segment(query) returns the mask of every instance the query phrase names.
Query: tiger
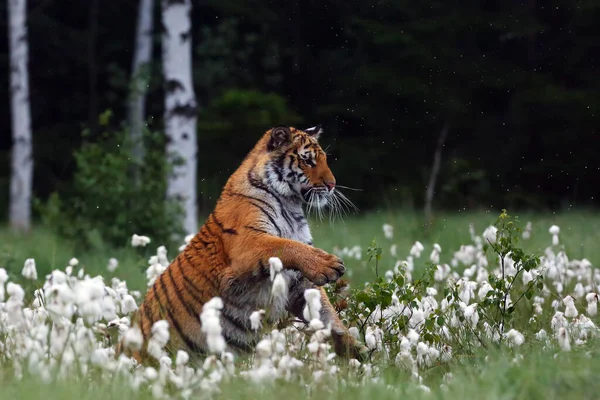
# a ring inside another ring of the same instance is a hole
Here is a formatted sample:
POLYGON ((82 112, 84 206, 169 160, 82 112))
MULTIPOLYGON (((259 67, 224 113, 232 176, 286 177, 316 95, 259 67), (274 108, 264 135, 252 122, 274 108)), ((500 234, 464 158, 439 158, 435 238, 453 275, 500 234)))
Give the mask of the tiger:
POLYGON ((265 132, 225 184, 215 206, 197 233, 150 287, 130 323, 141 330, 144 344, 140 350, 133 352, 124 349, 122 340, 116 354, 126 352, 141 363, 148 359, 147 345, 153 323, 164 318, 169 324, 169 342, 167 346, 171 351, 184 350, 191 354, 208 355, 206 339, 201 330, 200 316, 204 304, 214 297, 220 297, 223 304, 220 316, 222 333, 229 350, 236 354, 249 354, 260 339, 258 331, 251 329, 250 314, 269 306, 272 285, 268 259, 278 256, 283 266, 282 274, 288 289, 287 301, 270 304, 270 315, 273 321, 282 320, 286 315, 304 322, 305 289, 319 289, 322 308, 319 315, 322 322, 331 329, 331 339, 335 353, 342 358, 364 359, 367 349, 344 325, 324 290, 324 285, 335 282, 346 273, 343 259, 314 246, 305 212, 306 204, 322 209, 330 202, 336 189, 336 180, 328 165, 327 156, 318 141, 324 129, 319 125, 302 130, 282 125, 273 127, 265 132))

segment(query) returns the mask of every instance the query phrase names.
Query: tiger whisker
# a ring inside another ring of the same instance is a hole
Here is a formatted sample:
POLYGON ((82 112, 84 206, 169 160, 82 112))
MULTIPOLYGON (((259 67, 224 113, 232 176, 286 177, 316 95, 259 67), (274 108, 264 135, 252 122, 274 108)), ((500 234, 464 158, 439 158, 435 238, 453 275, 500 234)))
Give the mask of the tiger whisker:
POLYGON ((336 184, 336 188, 340 188, 345 189, 357 191, 363 191, 363 189, 356 188, 352 188, 347 186, 344 186, 336 184))

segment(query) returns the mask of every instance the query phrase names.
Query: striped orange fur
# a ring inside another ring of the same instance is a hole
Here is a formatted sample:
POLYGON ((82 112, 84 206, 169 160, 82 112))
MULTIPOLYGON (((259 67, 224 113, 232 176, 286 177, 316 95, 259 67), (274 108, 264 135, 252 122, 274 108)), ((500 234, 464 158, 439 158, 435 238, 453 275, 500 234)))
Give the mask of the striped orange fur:
MULTIPOLYGON (((203 305, 214 296, 222 297, 224 305, 221 315, 223 335, 230 350, 237 353, 250 351, 259 338, 257 333, 250 329, 250 316, 253 311, 267 308, 270 298, 269 257, 280 257, 284 267, 283 274, 289 293, 287 303, 271 305, 270 311, 273 321, 290 314, 300 319, 305 305, 304 291, 309 288, 320 288, 322 302, 321 319, 325 324, 331 323, 334 348, 337 354, 344 357, 360 358, 365 348, 350 335, 335 311, 322 287, 325 283, 334 282, 344 274, 345 268, 342 260, 336 256, 314 247, 303 207, 309 202, 318 207, 324 207, 335 188, 335 179, 327 163, 327 156, 317 141, 322 131, 320 126, 302 130, 291 127, 279 126, 267 131, 227 181, 213 211, 193 239, 153 284, 132 321, 140 327, 145 340, 150 339, 152 323, 165 318, 170 324, 170 350, 184 349, 191 354, 207 352, 206 344, 199 317, 203 305)), ((147 356, 144 345, 141 351, 132 355, 142 362, 147 356)))

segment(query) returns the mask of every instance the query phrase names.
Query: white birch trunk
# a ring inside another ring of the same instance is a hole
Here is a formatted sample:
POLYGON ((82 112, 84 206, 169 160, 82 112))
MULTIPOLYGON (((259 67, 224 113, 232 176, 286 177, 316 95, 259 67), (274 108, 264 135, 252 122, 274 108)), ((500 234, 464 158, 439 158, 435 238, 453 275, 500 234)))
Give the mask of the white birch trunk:
POLYGON ((174 173, 169 179, 167 191, 167 197, 182 200, 185 208, 184 227, 187 233, 197 233, 197 197, 196 193, 197 153, 196 122, 197 105, 192 83, 191 10, 191 0, 162 0, 162 21, 164 28, 162 42, 163 70, 165 81, 165 131, 168 139, 167 150, 167 157, 177 156, 181 158, 183 163, 174 167, 174 173))
POLYGON ((152 50, 153 10, 154 0, 140 0, 138 8, 138 18, 132 71, 131 82, 131 88, 129 108, 130 137, 134 143, 133 150, 133 157, 136 162, 141 162, 144 155, 144 149, 142 141, 142 130, 145 123, 145 104, 149 78, 149 65, 151 60, 152 50))
POLYGON ((33 166, 32 149, 31 119, 30 115, 28 71, 28 45, 26 25, 26 0, 8 0, 9 26, 10 76, 11 107, 13 147, 12 146, 11 165, 10 203, 9 215, 10 223, 13 229, 29 231, 31 220, 31 201, 33 166))

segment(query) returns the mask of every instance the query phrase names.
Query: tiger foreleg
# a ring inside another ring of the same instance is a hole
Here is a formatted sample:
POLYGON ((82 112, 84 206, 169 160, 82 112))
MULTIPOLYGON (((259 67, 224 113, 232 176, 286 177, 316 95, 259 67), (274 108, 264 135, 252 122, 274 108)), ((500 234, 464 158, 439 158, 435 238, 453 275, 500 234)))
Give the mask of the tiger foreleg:
POLYGON ((290 269, 300 271, 304 277, 318 286, 337 281, 345 272, 344 262, 338 257, 319 249, 300 242, 269 235, 249 236, 235 243, 235 248, 229 253, 238 255, 232 261, 232 267, 228 273, 242 276, 252 272, 259 265, 267 265, 270 257, 279 257, 285 269, 290 269))

